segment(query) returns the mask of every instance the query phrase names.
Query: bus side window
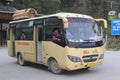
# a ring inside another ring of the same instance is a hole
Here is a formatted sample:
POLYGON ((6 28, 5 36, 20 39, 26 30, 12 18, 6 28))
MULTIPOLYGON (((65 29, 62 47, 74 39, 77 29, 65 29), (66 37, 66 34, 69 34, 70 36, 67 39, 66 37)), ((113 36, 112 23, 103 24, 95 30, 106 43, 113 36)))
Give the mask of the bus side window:
POLYGON ((29 25, 30 21, 22 21, 24 22, 17 23, 16 28, 16 40, 33 40, 33 29, 34 29, 32 24, 32 27, 30 23, 29 25), (23 33, 24 33, 24 34, 23 35, 23 33))
POLYGON ((62 36, 62 22, 61 21, 63 20, 61 20, 56 17, 49 17, 51 18, 46 18, 44 22, 44 33, 43 40, 48 41, 52 41, 53 31, 55 28, 58 28, 62 36))
POLYGON ((37 28, 37 37, 38 41, 42 41, 43 29, 43 19, 36 19, 34 22, 34 24, 37 28))
POLYGON ((45 29, 44 27, 44 40, 47 41, 52 41, 52 35, 53 31, 52 33, 53 29, 47 26, 46 27, 45 29))
POLYGON ((41 25, 37 25, 38 29, 38 41, 42 41, 42 26, 41 25))
POLYGON ((10 40, 10 29, 8 27, 7 32, 7 40, 10 40))

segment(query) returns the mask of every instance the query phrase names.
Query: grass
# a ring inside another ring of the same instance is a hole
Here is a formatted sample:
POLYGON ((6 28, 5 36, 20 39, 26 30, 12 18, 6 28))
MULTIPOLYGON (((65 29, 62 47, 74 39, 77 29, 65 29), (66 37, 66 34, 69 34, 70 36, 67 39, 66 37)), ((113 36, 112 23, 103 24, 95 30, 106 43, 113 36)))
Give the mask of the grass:
POLYGON ((118 36, 109 36, 108 39, 107 47, 108 45, 107 49, 108 47, 108 50, 112 50, 116 51, 120 50, 120 37, 118 36))

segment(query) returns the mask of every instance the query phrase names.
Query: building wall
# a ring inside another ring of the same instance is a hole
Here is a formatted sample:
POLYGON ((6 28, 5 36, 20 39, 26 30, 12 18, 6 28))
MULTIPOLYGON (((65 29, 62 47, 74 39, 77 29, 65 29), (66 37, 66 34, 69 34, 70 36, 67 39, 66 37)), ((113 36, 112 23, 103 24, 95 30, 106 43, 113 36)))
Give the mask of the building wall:
POLYGON ((11 3, 13 3, 13 1, 11 0, 12 1, 8 0, 0 0, 0 46, 5 46, 7 41, 7 37, 6 39, 7 35, 7 31, 8 23, 12 20, 12 16, 15 10, 17 10, 13 7, 12 7, 11 3))

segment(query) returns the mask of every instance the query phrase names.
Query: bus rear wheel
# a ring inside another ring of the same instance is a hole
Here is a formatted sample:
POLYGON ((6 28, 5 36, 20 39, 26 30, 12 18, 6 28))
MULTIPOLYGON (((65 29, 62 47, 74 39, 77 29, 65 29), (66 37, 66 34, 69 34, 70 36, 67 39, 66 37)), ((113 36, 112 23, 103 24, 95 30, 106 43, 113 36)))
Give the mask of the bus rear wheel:
POLYGON ((55 74, 59 74, 63 72, 63 71, 59 66, 59 65, 55 59, 51 59, 49 62, 49 68, 51 72, 55 74))
POLYGON ((24 66, 26 65, 26 63, 23 58, 22 54, 18 54, 17 61, 19 65, 24 66))

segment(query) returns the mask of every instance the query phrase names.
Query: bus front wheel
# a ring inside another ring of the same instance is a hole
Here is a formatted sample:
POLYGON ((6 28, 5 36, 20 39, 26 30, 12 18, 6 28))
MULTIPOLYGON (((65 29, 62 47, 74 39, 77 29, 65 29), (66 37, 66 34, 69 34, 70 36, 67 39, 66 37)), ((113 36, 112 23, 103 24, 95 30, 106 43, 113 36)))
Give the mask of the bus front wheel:
POLYGON ((59 74, 63 72, 63 71, 59 66, 59 65, 55 59, 51 59, 49 62, 49 67, 52 73, 57 74, 59 74))
POLYGON ((18 54, 17 60, 18 64, 22 66, 26 65, 26 63, 23 58, 22 54, 18 54))

